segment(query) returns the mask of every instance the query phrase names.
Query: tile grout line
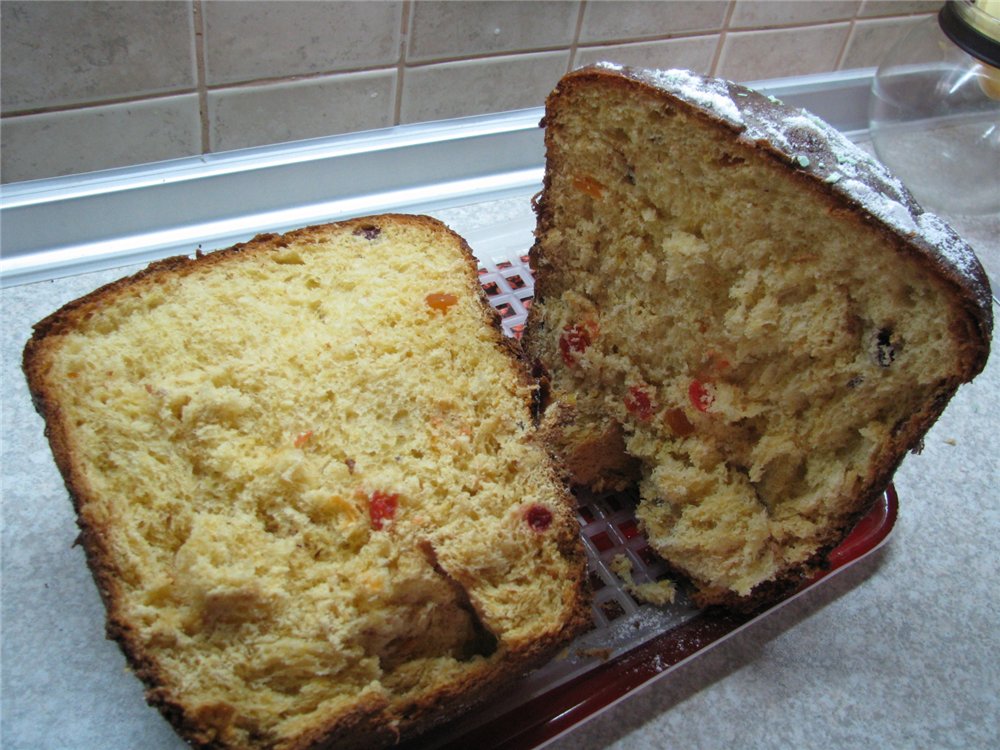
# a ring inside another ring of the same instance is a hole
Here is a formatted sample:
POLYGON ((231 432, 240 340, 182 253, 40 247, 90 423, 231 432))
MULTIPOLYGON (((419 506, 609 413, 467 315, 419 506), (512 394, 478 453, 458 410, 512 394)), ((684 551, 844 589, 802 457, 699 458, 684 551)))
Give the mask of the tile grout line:
MULTIPOLYGON (((635 39, 614 39, 572 43, 568 45, 554 45, 496 51, 486 53, 452 56, 443 56, 408 63, 408 67, 419 68, 492 60, 527 55, 568 52, 572 54, 579 50, 586 50, 609 46, 624 46, 673 41, 695 40, 720 35, 720 30, 711 30, 708 29, 675 33, 671 32, 666 34, 635 39)), ((252 85, 261 81, 248 81, 233 85, 252 85)), ((365 69, 354 69, 349 71, 335 71, 338 72, 365 72, 365 69)), ((331 73, 311 74, 315 75, 330 75, 331 73)), ((833 25, 832 24, 813 24, 817 25, 833 25)))
POLYGON ((581 0, 577 15, 575 31, 568 50, 569 54, 566 71, 568 74, 576 65, 576 58, 580 43, 580 37, 582 30, 584 17, 588 0, 581 0))
POLYGON ((57 105, 4 113, 3 118, 4 120, 30 117, 40 115, 64 113, 124 104, 138 104, 176 97, 197 94, 197 87, 192 87, 162 92, 148 92, 144 93, 69 104, 57 105))
POLYGON ((210 125, 209 121, 207 89, 203 13, 203 0, 192 0, 192 16, 196 64, 196 88, 199 110, 201 146, 201 154, 211 153, 210 125))
POLYGON ((195 86, 157 92, 147 92, 85 101, 9 112, 3 115, 4 119, 87 109, 119 104, 137 103, 193 94, 206 94, 215 91, 221 91, 296 82, 336 76, 398 71, 398 61, 389 65, 286 75, 210 85, 203 82, 195 86))
POLYGON ((392 117, 393 125, 401 125, 403 92, 406 68, 406 59, 408 52, 412 10, 412 0, 403 0, 400 22, 400 38, 398 59, 396 67, 396 80, 394 102, 392 117))
POLYGON ((843 64, 847 54, 847 51, 852 41, 861 6, 859 5, 855 10, 854 14, 849 21, 849 27, 834 64, 834 70, 839 70, 843 69, 843 64))
POLYGON ((718 75, 718 66, 721 61, 724 44, 728 35, 730 22, 735 11, 736 0, 731 0, 727 8, 718 36, 718 40, 709 71, 706 72, 710 75, 718 75))

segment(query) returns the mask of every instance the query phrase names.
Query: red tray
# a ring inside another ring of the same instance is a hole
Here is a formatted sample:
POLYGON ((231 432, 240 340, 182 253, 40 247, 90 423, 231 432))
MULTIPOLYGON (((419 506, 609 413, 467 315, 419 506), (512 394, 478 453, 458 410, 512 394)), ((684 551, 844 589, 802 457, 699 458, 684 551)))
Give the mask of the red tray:
MULTIPOLYGON (((594 595, 594 629, 577 639, 561 657, 513 685, 500 700, 401 746, 407 748, 506 750, 537 748, 627 697, 630 693, 661 678, 696 656, 873 552, 886 541, 895 523, 899 500, 891 485, 869 513, 843 542, 828 555, 828 567, 797 590, 766 609, 749 614, 697 609, 680 594, 677 602, 662 608, 634 601, 608 565, 615 556, 625 554, 631 561, 635 582, 658 580, 667 574, 666 566, 652 553, 634 521, 634 498, 617 495, 579 495, 577 514, 586 551, 594 595)), ((500 311, 507 334, 519 337, 533 294, 533 281, 525 256, 482 263, 480 280, 494 306, 500 311)))

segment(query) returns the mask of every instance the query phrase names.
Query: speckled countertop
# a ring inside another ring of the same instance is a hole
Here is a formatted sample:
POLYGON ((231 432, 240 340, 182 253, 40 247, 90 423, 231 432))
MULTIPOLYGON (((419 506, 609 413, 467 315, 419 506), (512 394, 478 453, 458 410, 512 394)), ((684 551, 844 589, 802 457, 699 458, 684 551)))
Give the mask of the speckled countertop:
MULTIPOLYGON (((895 478, 901 510, 892 538, 880 550, 552 743, 552 748, 665 748, 882 747, 905 748, 994 747, 1000 745, 1000 611, 995 591, 996 562, 1000 555, 1000 358, 993 356, 982 376, 962 389, 927 437, 922 454, 909 456, 895 478)), ((6 748, 183 748, 162 718, 144 704, 140 683, 128 674, 118 647, 103 638, 103 609, 79 548, 73 546, 77 527, 20 370, 20 355, 33 323, 71 299, 137 268, 132 267, 9 288, 2 292, 2 745, 6 748)), ((463 234, 531 216, 527 198, 441 211, 436 214, 463 234)), ((996 287, 1000 268, 1000 216, 955 223, 977 245, 996 287)))

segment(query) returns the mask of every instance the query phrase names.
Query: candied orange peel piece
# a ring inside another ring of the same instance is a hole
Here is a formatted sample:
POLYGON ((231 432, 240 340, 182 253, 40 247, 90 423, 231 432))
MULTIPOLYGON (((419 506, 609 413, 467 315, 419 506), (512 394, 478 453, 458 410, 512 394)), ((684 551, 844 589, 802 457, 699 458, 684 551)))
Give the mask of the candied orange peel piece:
POLYGON ((442 292, 435 292, 426 295, 425 300, 427 305, 432 309, 445 313, 458 302, 458 297, 453 294, 442 292))
POLYGON ((588 175, 578 175, 573 178, 573 187, 595 199, 601 199, 605 190, 605 186, 600 182, 588 175))

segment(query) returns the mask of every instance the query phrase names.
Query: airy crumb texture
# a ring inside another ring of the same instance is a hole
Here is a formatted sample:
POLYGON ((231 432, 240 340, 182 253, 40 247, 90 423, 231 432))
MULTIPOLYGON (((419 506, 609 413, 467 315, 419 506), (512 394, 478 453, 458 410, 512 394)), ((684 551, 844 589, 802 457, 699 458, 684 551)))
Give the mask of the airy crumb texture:
POLYGON ((118 639, 155 703, 192 745, 208 748, 372 747, 397 741, 462 711, 491 690, 551 655, 590 620, 583 585, 585 563, 567 495, 534 431, 533 384, 480 291, 469 247, 442 225, 426 217, 381 216, 273 235, 196 259, 172 258, 82 298, 39 324, 25 351, 25 371, 79 516, 87 557, 108 608, 108 633, 118 639))
POLYGON ((894 178, 819 119, 729 83, 678 71, 637 71, 602 65, 568 74, 549 98, 545 117, 547 164, 532 262, 538 279, 525 344, 550 373, 556 404, 545 418, 553 441, 577 483, 606 488, 639 480, 641 499, 637 514, 652 545, 669 563, 693 581, 699 603, 752 607, 808 575, 883 490, 898 463, 935 420, 960 383, 970 380, 985 364, 992 325, 988 283, 971 250, 939 219, 922 213, 894 178))

